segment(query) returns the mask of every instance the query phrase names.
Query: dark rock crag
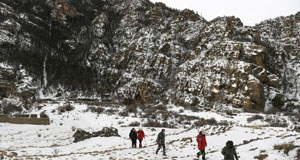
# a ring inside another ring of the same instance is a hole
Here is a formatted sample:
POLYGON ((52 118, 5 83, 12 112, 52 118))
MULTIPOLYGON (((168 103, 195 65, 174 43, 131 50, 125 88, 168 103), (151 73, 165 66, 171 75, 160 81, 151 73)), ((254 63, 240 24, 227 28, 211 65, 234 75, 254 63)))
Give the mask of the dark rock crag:
POLYGON ((280 17, 264 21, 252 27, 243 25, 239 18, 233 17, 218 17, 211 21, 207 21, 202 17, 190 10, 181 11, 169 8, 162 3, 152 3, 147 0, 27 0, 20 1, 14 0, 1 0, 0 5, 0 63, 9 65, 14 70, 23 69, 27 75, 31 77, 30 84, 35 87, 29 87, 19 94, 11 93, 19 88, 16 84, 19 80, 15 75, 8 81, 0 83, 0 94, 2 99, 14 95, 24 105, 32 102, 41 90, 44 94, 56 92, 63 95, 62 90, 71 92, 73 97, 79 94, 103 96, 109 95, 111 100, 120 103, 125 99, 140 101, 144 104, 161 103, 171 103, 184 106, 195 105, 199 107, 208 106, 232 106, 236 108, 242 108, 246 111, 264 111, 274 108, 281 110, 299 110, 300 102, 300 40, 300 12, 286 17, 280 17))

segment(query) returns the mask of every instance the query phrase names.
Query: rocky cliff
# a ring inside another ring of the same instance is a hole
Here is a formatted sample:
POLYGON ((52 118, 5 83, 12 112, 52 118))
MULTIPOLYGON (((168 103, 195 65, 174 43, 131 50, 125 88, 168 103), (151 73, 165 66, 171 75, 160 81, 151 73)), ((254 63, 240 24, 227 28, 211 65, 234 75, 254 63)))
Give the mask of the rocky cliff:
POLYGON ((252 27, 243 25, 239 18, 233 17, 219 17, 211 21, 207 21, 202 17, 188 9, 181 11, 169 8, 162 3, 152 3, 147 0, 27 0, 20 1, 14 0, 1 0, 0 5, 0 59, 2 66, 9 66, 0 68, 1 72, 7 72, 7 68, 15 70, 10 79, 1 77, 5 83, 1 89, 2 99, 17 95, 17 86, 22 78, 17 78, 22 73, 28 77, 27 86, 32 86, 22 90, 34 94, 21 99, 28 101, 46 95, 54 94, 58 97, 94 96, 99 97, 109 96, 112 101, 120 103, 125 101, 132 103, 136 101, 146 104, 167 103, 185 106, 206 107, 219 107, 230 106, 248 111, 265 111, 273 109, 286 110, 300 110, 300 12, 294 15, 264 21, 252 27))

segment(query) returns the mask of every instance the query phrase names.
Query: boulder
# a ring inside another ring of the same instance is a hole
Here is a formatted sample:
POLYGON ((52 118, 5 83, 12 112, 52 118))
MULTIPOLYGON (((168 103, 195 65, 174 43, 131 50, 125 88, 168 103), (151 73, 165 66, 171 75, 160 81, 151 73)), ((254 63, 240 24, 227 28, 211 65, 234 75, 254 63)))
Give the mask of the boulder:
POLYGON ((116 128, 110 127, 112 128, 104 127, 101 131, 95 132, 93 132, 93 136, 107 137, 116 136, 121 136, 118 134, 118 130, 116 128))
POLYGON ((81 129, 77 129, 73 136, 74 137, 74 141, 75 143, 81 141, 83 141, 84 140, 92 137, 92 134, 88 132, 81 129))
POLYGON ((73 134, 74 140, 75 143, 81 141, 86 140, 84 139, 88 139, 92 137, 109 137, 116 136, 120 137, 120 135, 118 133, 118 129, 112 127, 108 128, 110 127, 104 127, 101 131, 93 132, 91 133, 82 129, 77 129, 75 133, 73 134))

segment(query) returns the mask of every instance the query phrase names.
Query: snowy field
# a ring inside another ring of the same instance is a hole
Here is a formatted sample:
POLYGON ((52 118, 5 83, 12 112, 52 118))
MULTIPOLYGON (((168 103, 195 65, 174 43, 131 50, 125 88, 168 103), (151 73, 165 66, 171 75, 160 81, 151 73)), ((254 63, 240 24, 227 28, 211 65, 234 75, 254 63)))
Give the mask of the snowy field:
MULTIPOLYGON (((137 118, 123 117, 114 115, 100 114, 86 112, 88 106, 84 105, 76 105, 74 110, 59 114, 53 111, 61 104, 48 104, 43 108, 49 116, 52 122, 50 126, 26 125, 21 125, 5 123, 0 123, 0 152, 1 158, 7 160, 13 159, 18 160, 37 159, 70 160, 74 159, 79 160, 134 160, 138 159, 151 160, 167 159, 176 160, 192 160, 196 159, 197 146, 196 137, 200 128, 183 128, 173 129, 166 128, 166 150, 167 156, 163 156, 161 152, 157 155, 155 153, 156 148, 155 139, 162 128, 143 127, 146 137, 144 141, 144 148, 131 148, 131 144, 128 135, 131 128, 127 125, 138 120, 137 118), (77 127, 90 132, 100 130, 104 127, 114 127, 118 129, 121 137, 95 137, 80 142, 74 143, 72 137, 77 127)), ((260 120, 255 120, 250 123, 246 120, 255 114, 241 113, 232 117, 210 112, 188 112, 186 111, 181 114, 190 114, 201 117, 214 117, 218 120, 226 120, 232 122, 231 125, 222 126, 218 125, 200 127, 207 131, 207 139, 208 145, 206 149, 208 160, 222 160, 221 151, 227 140, 233 140, 236 146, 238 154, 240 160, 249 160, 258 159, 264 156, 266 160, 297 160, 297 152, 300 148, 300 134, 290 129, 293 126, 286 116, 276 116, 276 118, 286 119, 288 123, 288 127, 267 127, 267 123, 260 120), (284 153, 284 150, 275 150, 274 145, 291 144, 295 147, 290 149, 288 153, 284 153)), ((37 113, 41 111, 32 111, 32 113, 37 113)))

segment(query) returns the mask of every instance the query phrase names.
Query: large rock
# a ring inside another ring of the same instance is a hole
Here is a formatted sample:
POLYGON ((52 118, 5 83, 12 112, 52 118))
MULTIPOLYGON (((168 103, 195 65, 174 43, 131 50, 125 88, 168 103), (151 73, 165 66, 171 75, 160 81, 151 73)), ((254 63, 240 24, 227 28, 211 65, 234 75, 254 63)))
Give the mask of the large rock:
POLYGON ((84 140, 92 137, 92 134, 88 132, 81 129, 77 129, 75 133, 73 134, 74 140, 75 143, 81 141, 83 141, 84 140))
POLYGON ((73 142, 77 142, 82 141, 86 139, 88 139, 92 137, 107 137, 118 136, 119 138, 120 134, 119 136, 118 131, 117 129, 112 127, 108 128, 109 127, 104 127, 101 131, 93 132, 91 133, 82 129, 77 129, 75 133, 73 134, 74 140, 73 142))
POLYGON ((117 129, 112 127, 108 128, 109 127, 105 127, 100 131, 91 133, 93 134, 93 136, 107 137, 116 136, 121 136, 118 134, 118 130, 117 129))

